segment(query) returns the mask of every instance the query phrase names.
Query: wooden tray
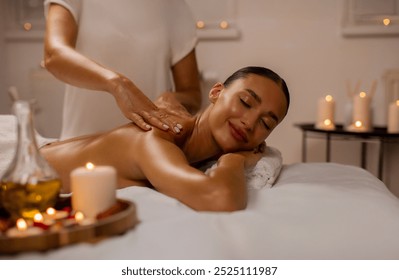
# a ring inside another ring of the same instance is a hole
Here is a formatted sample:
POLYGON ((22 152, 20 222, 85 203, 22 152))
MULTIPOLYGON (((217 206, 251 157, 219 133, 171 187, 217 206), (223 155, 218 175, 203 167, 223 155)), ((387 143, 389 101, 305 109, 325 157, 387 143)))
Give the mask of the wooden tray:
POLYGON ((82 225, 66 228, 62 228, 56 231, 45 232, 41 234, 24 237, 14 237, 0 236, 0 254, 9 254, 21 252, 36 251, 43 251, 68 245, 80 242, 97 242, 109 236, 121 234, 134 227, 138 222, 136 214, 136 208, 133 202, 122 200, 117 200, 118 206, 122 210, 107 217, 99 219, 93 224, 87 225, 82 225))

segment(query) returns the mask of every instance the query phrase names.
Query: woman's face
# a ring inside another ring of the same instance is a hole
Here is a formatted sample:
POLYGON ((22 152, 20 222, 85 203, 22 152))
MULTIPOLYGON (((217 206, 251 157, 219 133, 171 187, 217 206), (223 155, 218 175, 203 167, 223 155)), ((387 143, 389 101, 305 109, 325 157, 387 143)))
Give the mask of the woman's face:
POLYGON ((259 75, 251 74, 246 77, 236 80, 226 88, 221 84, 215 85, 210 92, 210 98, 213 106, 209 116, 209 125, 213 136, 219 147, 225 152, 232 152, 244 150, 252 150, 264 141, 278 124, 282 121, 286 113, 287 103, 286 99, 281 89, 274 81, 259 75))

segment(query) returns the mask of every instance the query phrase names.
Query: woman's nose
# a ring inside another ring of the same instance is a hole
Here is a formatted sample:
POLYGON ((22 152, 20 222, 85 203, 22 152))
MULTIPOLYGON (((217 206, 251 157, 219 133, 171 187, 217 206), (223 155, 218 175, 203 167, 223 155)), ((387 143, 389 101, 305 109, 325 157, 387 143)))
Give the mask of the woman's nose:
POLYGON ((256 114, 247 113, 241 118, 241 122, 243 123, 246 130, 251 131, 253 130, 255 126, 257 121, 257 117, 256 114))

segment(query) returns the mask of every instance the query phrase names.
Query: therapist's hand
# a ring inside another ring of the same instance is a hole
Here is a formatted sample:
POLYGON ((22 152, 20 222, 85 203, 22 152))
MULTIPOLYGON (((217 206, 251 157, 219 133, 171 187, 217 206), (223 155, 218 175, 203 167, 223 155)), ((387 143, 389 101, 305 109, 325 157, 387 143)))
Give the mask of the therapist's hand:
POLYGON ((173 101, 172 97, 167 98, 163 101, 158 102, 157 106, 136 87, 132 81, 120 74, 116 78, 112 79, 109 91, 111 92, 123 114, 130 120, 140 128, 145 131, 150 130, 152 126, 156 127, 162 130, 170 130, 178 134, 182 128, 182 126, 179 121, 180 118, 178 114, 174 114, 174 111, 180 112, 184 112, 189 115, 189 114, 182 105, 180 109, 177 100, 173 101), (170 105, 174 104, 172 112, 168 108, 168 101, 170 105), (159 103, 162 107, 158 107, 159 103))

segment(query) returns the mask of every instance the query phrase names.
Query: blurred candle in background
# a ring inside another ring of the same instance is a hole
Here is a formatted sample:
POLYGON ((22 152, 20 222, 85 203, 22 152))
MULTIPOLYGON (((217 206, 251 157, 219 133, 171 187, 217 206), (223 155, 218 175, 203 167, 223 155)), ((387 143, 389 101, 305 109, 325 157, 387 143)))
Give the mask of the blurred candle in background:
POLYGON ((364 92, 360 92, 359 94, 354 96, 353 103, 353 110, 352 123, 354 124, 360 121, 362 125, 361 130, 363 131, 367 131, 371 130, 371 97, 364 92))
POLYGON ((335 129, 335 101, 331 95, 328 95, 324 97, 319 99, 317 117, 316 128, 327 130, 331 130, 335 129))
POLYGON ((399 100, 395 100, 397 101, 393 102, 389 105, 388 116, 388 124, 387 129, 388 133, 399 133, 399 100))

